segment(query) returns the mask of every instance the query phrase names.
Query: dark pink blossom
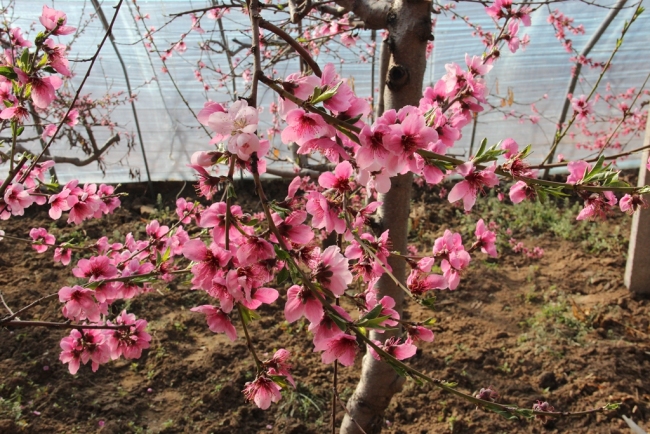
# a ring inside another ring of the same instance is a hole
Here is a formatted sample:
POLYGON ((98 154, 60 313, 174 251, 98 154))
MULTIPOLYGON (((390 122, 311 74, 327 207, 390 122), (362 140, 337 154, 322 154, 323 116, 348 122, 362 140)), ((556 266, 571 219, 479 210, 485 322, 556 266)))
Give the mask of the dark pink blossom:
POLYGON ((470 211, 475 203, 478 193, 483 191, 484 187, 493 187, 499 184, 499 181, 495 174, 496 164, 478 172, 472 162, 467 162, 457 167, 457 172, 466 178, 465 180, 458 183, 453 187, 449 193, 448 198, 449 202, 453 203, 461 199, 463 200, 465 211, 470 211))
POLYGON ((354 360, 359 349, 355 337, 351 335, 343 333, 328 340, 323 344, 325 349, 321 357, 323 363, 328 364, 332 363, 334 360, 338 360, 343 366, 350 366, 354 364, 354 360))
POLYGON ((496 244, 495 246, 496 238, 495 232, 488 231, 482 218, 477 223, 475 234, 477 239, 477 243, 483 253, 487 254, 492 257, 497 257, 496 244))
POLYGON ((276 403, 282 398, 280 393, 281 387, 279 386, 272 380, 265 375, 260 375, 252 382, 247 382, 245 388, 243 391, 246 400, 254 402, 259 408, 264 410, 269 408, 272 402, 276 403))
MULTIPOLYGON (((403 343, 400 338, 392 337, 383 344, 379 341, 375 340, 373 342, 381 349, 398 360, 403 360, 411 357, 415 355, 417 351, 417 348, 409 338, 403 343)), ((368 345, 368 349, 373 358, 377 360, 381 360, 381 358, 374 348, 368 345)))
POLYGON ((59 302, 66 303, 63 309, 63 315, 71 320, 78 321, 85 319, 95 322, 100 321, 100 309, 93 296, 93 291, 89 289, 77 285, 73 287, 63 287, 59 292, 59 302))
POLYGON ((318 262, 312 273, 312 278, 317 282, 337 296, 341 296, 353 280, 353 276, 348 267, 348 259, 341 254, 338 246, 328 246, 319 256, 318 262))
POLYGON ((286 318, 289 323, 293 323, 304 315, 311 323, 319 323, 323 317, 323 307, 319 300, 314 296, 310 290, 302 286, 294 285, 287 290, 287 302, 284 309, 284 313, 286 318))
POLYGON ((73 270, 74 276, 81 278, 89 278, 90 282, 113 278, 118 274, 118 270, 111 262, 110 258, 103 256, 96 256, 89 259, 81 259, 73 270))
POLYGON ((352 190, 350 179, 353 173, 353 169, 351 165, 348 161, 344 161, 337 165, 333 173, 329 172, 325 172, 321 174, 318 181, 322 188, 337 190, 340 193, 348 192, 352 190))
POLYGON ((198 312, 206 315, 206 319, 210 330, 215 333, 225 333, 230 340, 234 342, 237 338, 237 334, 236 330, 232 324, 229 316, 220 309, 210 305, 203 305, 189 309, 193 312, 198 312))
POLYGON ((200 239, 195 239, 186 242, 182 249, 183 256, 197 263, 192 268, 193 277, 192 282, 194 288, 201 288, 207 290, 212 286, 212 280, 219 269, 223 269, 230 260, 232 256, 231 252, 223 249, 213 242, 208 249, 200 239))
POLYGON ((290 370, 292 367, 288 362, 291 357, 291 353, 285 349, 281 349, 277 350, 271 359, 263 362, 263 365, 267 368, 269 375, 281 375, 285 377, 294 387, 296 387, 295 382, 290 372, 290 370))
POLYGON ((111 357, 114 361, 122 355, 127 359, 139 359, 143 349, 147 349, 151 340, 151 336, 145 331, 147 324, 146 320, 140 319, 136 320, 135 314, 127 314, 124 309, 115 319, 115 325, 128 325, 131 327, 114 330, 110 330, 107 334, 107 343, 111 351, 111 357))
POLYGON ((47 232, 47 230, 43 228, 32 228, 29 234, 34 242, 31 247, 39 253, 43 253, 48 250, 48 246, 54 245, 56 241, 55 237, 47 232))

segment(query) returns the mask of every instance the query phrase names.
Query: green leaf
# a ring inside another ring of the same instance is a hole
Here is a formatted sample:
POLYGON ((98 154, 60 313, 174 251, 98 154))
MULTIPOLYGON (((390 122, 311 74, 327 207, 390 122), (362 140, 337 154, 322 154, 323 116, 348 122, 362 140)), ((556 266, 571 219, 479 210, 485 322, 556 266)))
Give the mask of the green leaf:
POLYGON ((615 410, 619 409, 620 405, 620 403, 607 403, 603 408, 603 409, 608 411, 615 410))
POLYGON ((383 305, 382 305, 378 303, 373 309, 368 312, 361 318, 360 318, 358 322, 361 322, 365 320, 368 320, 377 318, 383 309, 383 305))
POLYGON ((25 128, 23 127, 25 126, 21 126, 17 129, 16 133, 16 137, 19 137, 23 132, 25 128))
POLYGON ((345 332, 347 329, 347 321, 343 318, 337 314, 333 312, 327 312, 327 314, 330 318, 337 326, 341 331, 345 332))
POLYGON ((481 142, 478 150, 476 155, 473 160, 481 156, 484 152, 487 145, 487 138, 484 138, 481 142))
POLYGON ((42 70, 51 74, 55 74, 58 72, 55 69, 49 66, 45 66, 47 67, 42 68, 42 70))
POLYGON ((434 296, 426 298, 422 299, 421 298, 420 304, 424 306, 433 310, 434 311, 436 298, 434 296))
POLYGON ((511 412, 500 407, 485 406, 484 408, 485 408, 503 417, 508 420, 516 420, 520 419, 516 415, 511 412))
POLYGON ((425 326, 430 326, 434 325, 437 321, 435 318, 432 317, 421 323, 425 326))
POLYGON ((234 186, 233 184, 229 184, 227 188, 227 198, 237 198, 237 197, 234 186))
POLYGON ((259 314, 258 314, 253 310, 248 309, 248 308, 240 304, 240 309, 242 320, 246 325, 253 321, 261 318, 259 314))
POLYGON ((290 274, 289 270, 285 267, 277 274, 276 280, 278 285, 283 283, 284 282, 289 278, 290 274))
POLYGON ((288 381, 287 381, 285 376, 275 375, 270 375, 269 377, 279 386, 282 388, 287 388, 289 385, 288 381))
POLYGON ((356 326, 372 329, 380 329, 384 330, 387 328, 380 325, 380 324, 388 319, 392 318, 389 314, 388 316, 382 316, 371 319, 367 319, 359 321, 356 326))
MULTIPOLYGON (((6 66, 0 66, 0 75, 1 75, 11 80, 15 80, 19 77, 18 76, 12 67, 6 66)), ((5 101, 5 106, 7 102, 8 101, 5 101)))
POLYGON ((21 64, 22 62, 23 68, 21 68, 27 72, 30 68, 31 70, 29 63, 29 58, 30 54, 28 49, 24 49, 21 56, 20 61, 21 64))
POLYGON ((334 88, 330 88, 327 86, 323 89, 318 88, 318 87, 314 89, 314 94, 316 94, 316 89, 319 89, 319 95, 311 99, 310 102, 313 104, 315 104, 326 101, 330 99, 335 96, 339 88, 343 81, 340 81, 334 88))
POLYGON ((275 244, 274 247, 275 253, 276 251, 276 256, 280 259, 284 260, 288 260, 291 258, 290 257, 289 253, 283 250, 279 245, 275 244))

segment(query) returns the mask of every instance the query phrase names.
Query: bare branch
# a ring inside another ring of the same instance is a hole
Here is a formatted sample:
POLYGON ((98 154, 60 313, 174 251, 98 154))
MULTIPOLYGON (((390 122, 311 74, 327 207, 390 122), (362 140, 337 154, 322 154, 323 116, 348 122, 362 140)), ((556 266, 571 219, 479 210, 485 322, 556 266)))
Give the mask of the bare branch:
MULTIPOLYGON (((82 167, 99 160, 104 153, 114 144, 120 141, 120 135, 115 135, 110 137, 101 148, 95 148, 91 156, 85 159, 57 156, 44 158, 44 160, 51 160, 58 164, 65 163, 74 165, 78 167, 82 167)), ((30 153, 27 149, 20 145, 17 146, 17 151, 25 153, 30 153)))
POLYGON ((387 28, 388 16, 392 6, 392 2, 387 0, 335 0, 335 3, 342 7, 347 11, 351 11, 361 19, 365 24, 365 28, 378 30, 387 28))

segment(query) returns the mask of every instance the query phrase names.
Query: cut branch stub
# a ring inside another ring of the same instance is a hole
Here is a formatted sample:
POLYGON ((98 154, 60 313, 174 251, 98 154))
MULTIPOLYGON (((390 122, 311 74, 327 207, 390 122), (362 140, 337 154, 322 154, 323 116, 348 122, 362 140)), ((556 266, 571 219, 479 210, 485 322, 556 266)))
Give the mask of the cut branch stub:
POLYGON ((386 84, 391 91, 398 91, 402 88, 409 83, 410 75, 408 69, 403 66, 399 65, 395 65, 390 68, 388 75, 388 79, 386 84))

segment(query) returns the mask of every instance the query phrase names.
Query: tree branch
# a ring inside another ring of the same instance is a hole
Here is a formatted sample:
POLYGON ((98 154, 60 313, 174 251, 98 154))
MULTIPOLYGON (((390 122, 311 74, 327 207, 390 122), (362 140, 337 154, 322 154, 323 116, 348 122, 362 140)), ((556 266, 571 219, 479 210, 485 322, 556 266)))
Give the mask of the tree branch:
POLYGON ((356 15, 364 22, 366 29, 373 29, 378 30, 387 28, 388 15, 392 7, 392 2, 385 0, 335 0, 335 3, 342 7, 347 11, 351 11, 356 15))

